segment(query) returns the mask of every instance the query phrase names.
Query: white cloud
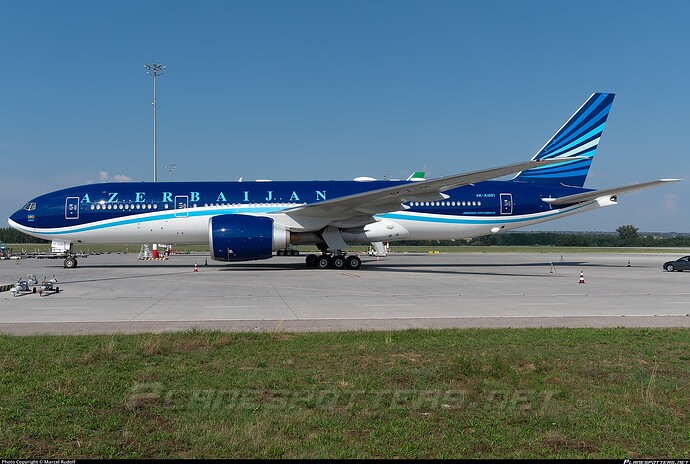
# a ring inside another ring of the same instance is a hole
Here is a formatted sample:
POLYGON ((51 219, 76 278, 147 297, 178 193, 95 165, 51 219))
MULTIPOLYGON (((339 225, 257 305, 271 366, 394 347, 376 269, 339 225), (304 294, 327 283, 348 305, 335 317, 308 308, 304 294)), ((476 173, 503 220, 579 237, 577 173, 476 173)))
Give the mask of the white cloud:
POLYGON ((664 194, 664 200, 662 206, 664 212, 668 214, 677 214, 679 211, 678 196, 672 193, 664 194))
MULTIPOLYGON (((113 176, 112 181, 117 182, 130 182, 134 181, 134 179, 126 175, 120 174, 118 174, 113 176)), ((104 171, 100 171, 99 174, 99 182, 106 182, 110 180, 110 175, 108 172, 104 171)))

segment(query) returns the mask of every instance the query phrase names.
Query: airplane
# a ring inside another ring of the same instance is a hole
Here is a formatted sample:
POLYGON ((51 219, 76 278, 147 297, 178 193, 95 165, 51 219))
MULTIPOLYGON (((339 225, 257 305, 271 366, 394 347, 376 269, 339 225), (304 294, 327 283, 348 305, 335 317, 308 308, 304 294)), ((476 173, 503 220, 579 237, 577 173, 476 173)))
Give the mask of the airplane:
MULTIPOLYGON (((133 182, 88 184, 59 190, 33 198, 7 220, 10 226, 31 236, 52 240, 54 245, 69 249, 74 244, 123 243, 160 243, 209 244, 212 259, 227 262, 271 259, 274 251, 285 250, 295 244, 315 244, 321 253, 306 256, 306 265, 317 268, 360 269, 362 258, 345 250, 352 244, 402 240, 463 239, 511 230, 617 204, 618 195, 681 180, 662 179, 601 190, 583 188, 614 99, 614 93, 594 93, 584 103, 530 160, 493 168, 430 179, 382 180, 367 178, 351 181, 331 181, 133 182), (495 179, 515 174, 509 181, 495 179)), ((63 263, 66 268, 77 267, 76 255, 69 254, 63 263)))

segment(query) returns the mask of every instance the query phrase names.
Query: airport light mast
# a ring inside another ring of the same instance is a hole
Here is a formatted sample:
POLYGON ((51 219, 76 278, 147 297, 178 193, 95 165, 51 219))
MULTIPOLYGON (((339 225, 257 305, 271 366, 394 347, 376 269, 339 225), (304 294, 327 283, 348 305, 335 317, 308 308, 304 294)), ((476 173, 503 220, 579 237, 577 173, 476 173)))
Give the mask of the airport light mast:
POLYGON ((156 132, 157 134, 156 125, 156 78, 164 74, 163 70, 167 67, 166 66, 158 63, 151 64, 147 64, 144 66, 147 70, 147 74, 153 76, 153 117, 154 115, 153 131, 153 182, 157 182, 157 149, 156 132))
POLYGON ((172 163, 168 165, 167 164, 166 168, 170 174, 170 182, 172 182, 173 177, 172 175, 176 168, 176 164, 174 163, 172 163))

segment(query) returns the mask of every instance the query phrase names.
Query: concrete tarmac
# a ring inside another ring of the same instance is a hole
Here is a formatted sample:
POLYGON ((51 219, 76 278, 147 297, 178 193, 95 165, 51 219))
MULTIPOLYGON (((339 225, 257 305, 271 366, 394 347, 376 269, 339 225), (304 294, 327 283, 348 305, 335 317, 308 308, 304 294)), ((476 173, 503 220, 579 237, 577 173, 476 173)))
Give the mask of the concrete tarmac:
POLYGON ((39 281, 56 277, 60 293, 28 293, 14 298, 9 291, 0 293, 0 334, 89 334, 163 332, 196 328, 235 331, 296 331, 391 330, 411 328, 490 327, 690 327, 690 272, 663 272, 661 264, 684 254, 676 252, 641 254, 605 253, 443 253, 439 254, 395 253, 380 259, 364 256, 361 271, 306 268, 303 256, 239 263, 219 263, 202 254, 176 255, 162 261, 139 261, 134 254, 104 254, 80 258, 77 269, 64 269, 61 259, 0 260, 0 285, 13 283, 27 274, 35 274, 39 281), (579 283, 581 271, 586 282, 579 283))

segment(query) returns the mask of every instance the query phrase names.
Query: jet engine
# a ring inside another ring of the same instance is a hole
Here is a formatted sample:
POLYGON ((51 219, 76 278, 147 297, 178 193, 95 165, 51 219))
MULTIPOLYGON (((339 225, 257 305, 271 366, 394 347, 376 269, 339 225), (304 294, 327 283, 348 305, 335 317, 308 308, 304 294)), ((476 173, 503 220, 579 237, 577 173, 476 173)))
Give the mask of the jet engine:
POLYGON ((276 224, 272 218, 239 214, 213 216, 209 221, 209 241, 212 259, 220 261, 240 261, 257 260, 271 258, 273 250, 286 248, 290 242, 290 233, 284 225, 276 224))

